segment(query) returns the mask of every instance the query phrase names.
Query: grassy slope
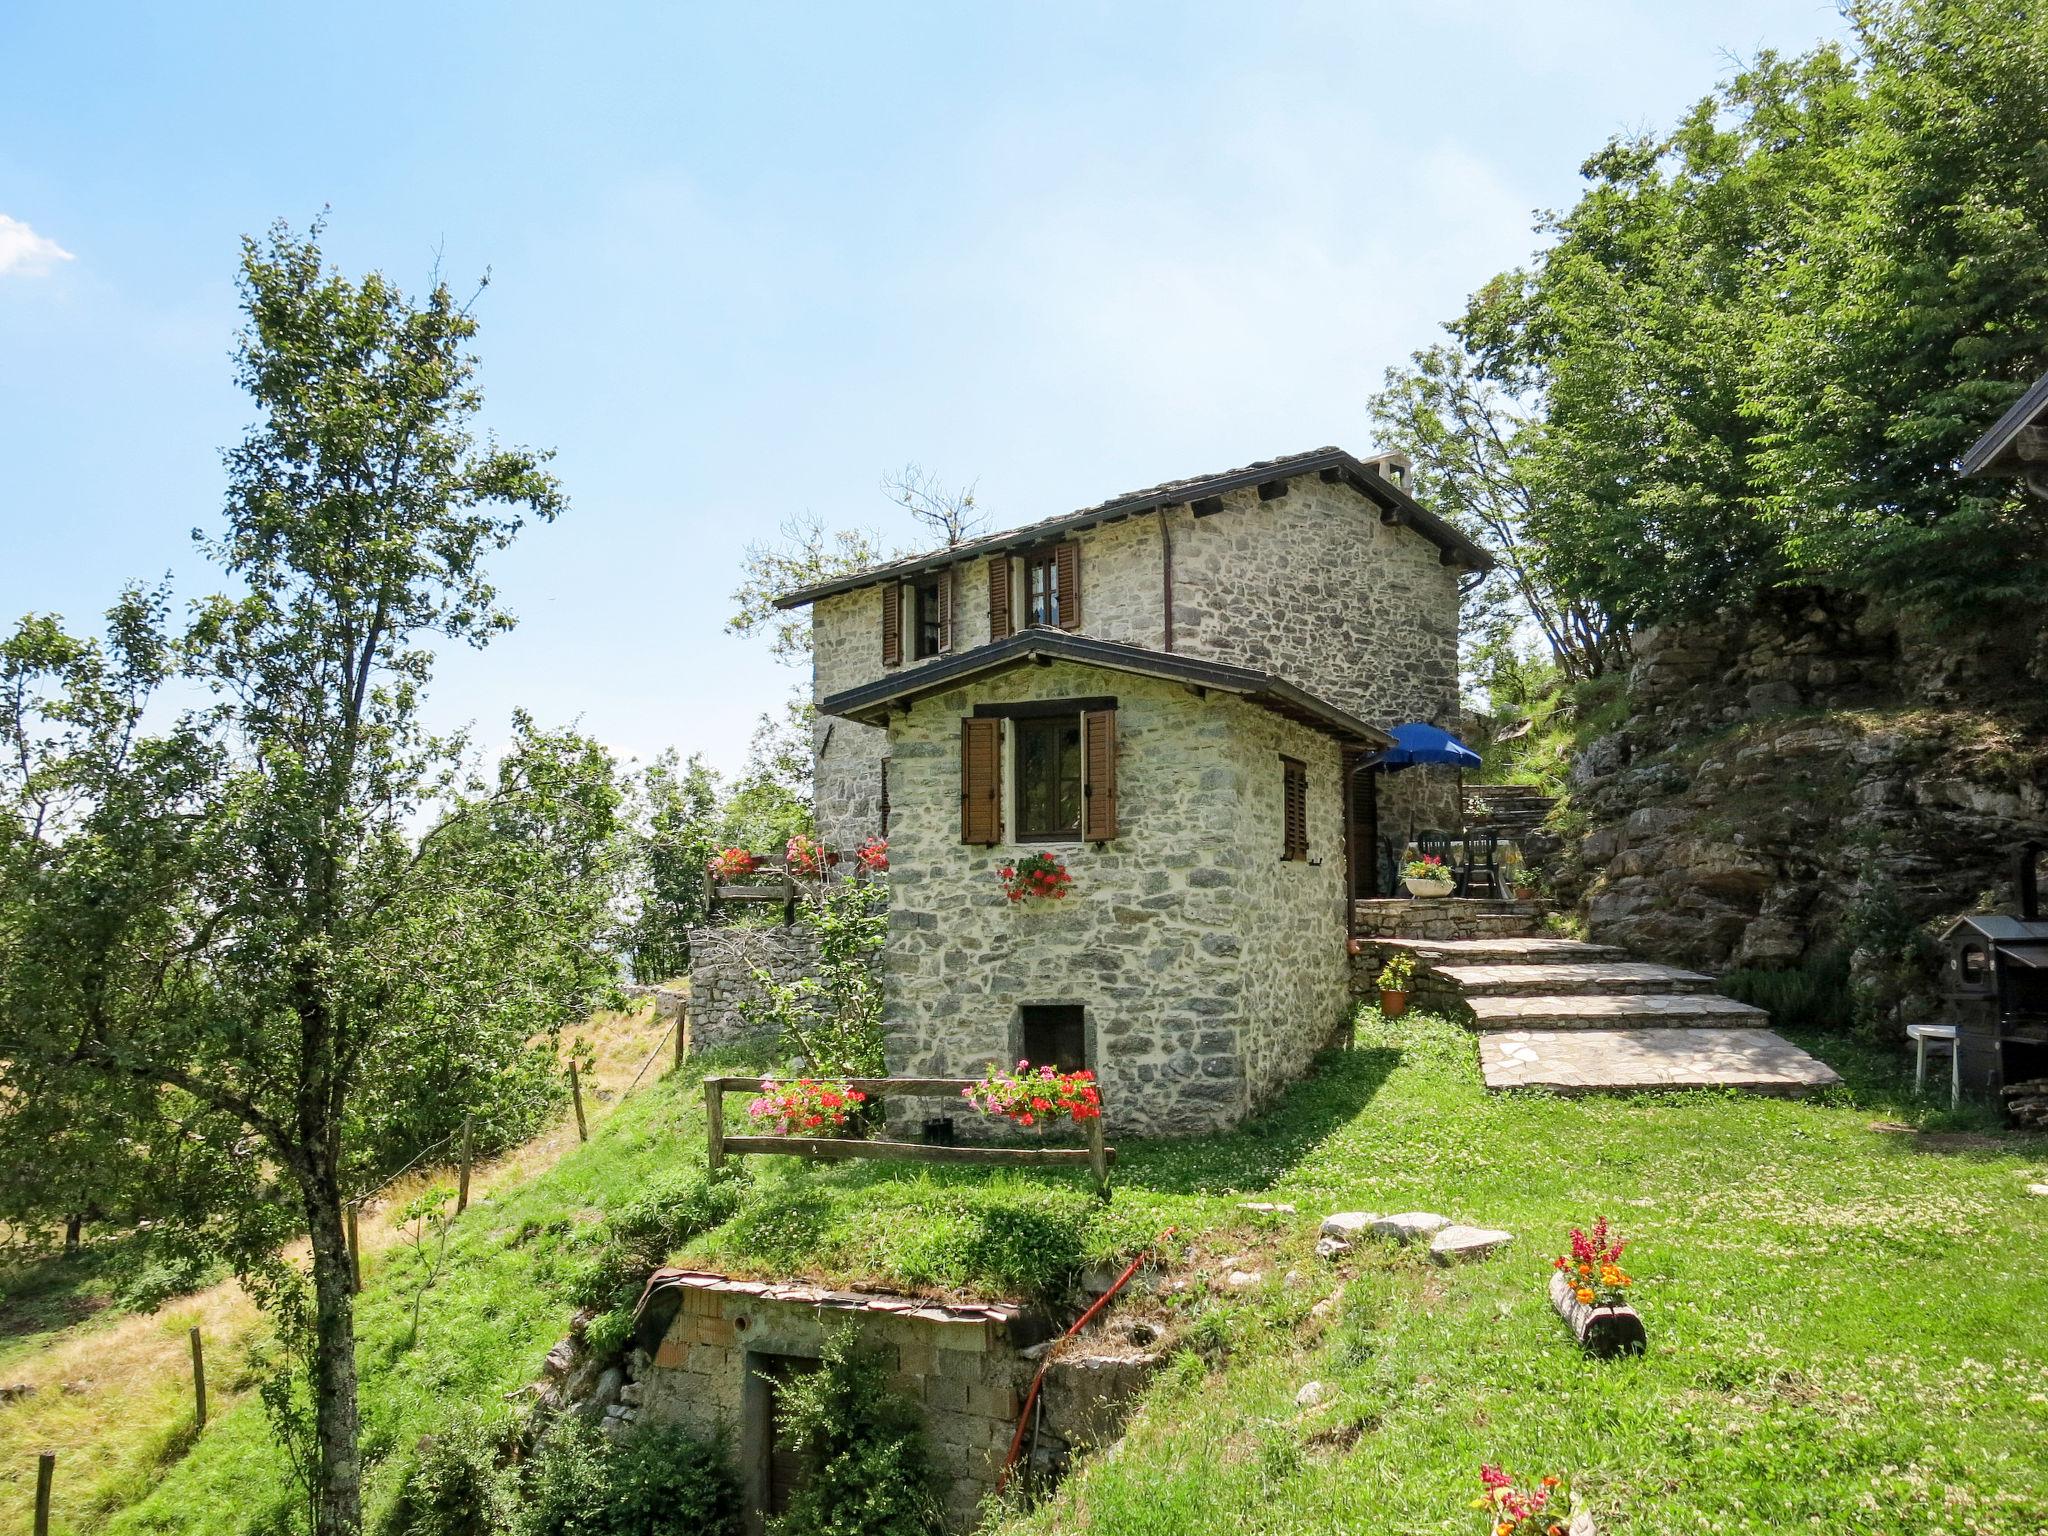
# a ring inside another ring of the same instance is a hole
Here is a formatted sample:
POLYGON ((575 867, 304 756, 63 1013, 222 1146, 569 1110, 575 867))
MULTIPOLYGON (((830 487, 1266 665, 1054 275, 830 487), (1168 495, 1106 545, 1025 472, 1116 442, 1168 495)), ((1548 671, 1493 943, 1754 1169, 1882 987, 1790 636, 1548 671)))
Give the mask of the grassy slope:
MULTIPOLYGON (((37 1450, 59 1452, 55 1530, 68 1536, 97 1532, 167 1479, 151 1504, 151 1520, 195 1497, 188 1530, 249 1529, 279 1480, 253 1402, 241 1406, 256 1381, 247 1357, 264 1333, 254 1308, 231 1281, 178 1299, 151 1316, 113 1308, 111 1273, 126 1261, 116 1242, 90 1248, 80 1261, 53 1260, 0 1274, 0 1382, 32 1384, 34 1395, 0 1406, 0 1531, 28 1530, 37 1450), (180 1465, 194 1441, 187 1329, 197 1324, 205 1335, 212 1421, 199 1455, 180 1465), (236 1511, 213 1526, 205 1520, 230 1503, 236 1511), (228 1485, 221 1500, 190 1492, 228 1485)), ((589 1092, 597 1127, 617 1134, 592 1160, 600 1177, 617 1161, 621 1186, 637 1182, 645 1118, 661 1108, 628 1100, 623 1113, 608 1108, 663 1039, 666 1030, 643 1009, 635 1014, 597 1016, 583 1029, 598 1057, 589 1092)), ((476 1170, 479 1198, 461 1224, 468 1244, 502 1219, 500 1189, 521 1198, 541 1171, 574 1145, 575 1133, 565 1113, 543 1136, 476 1170)), ((427 1180, 418 1174, 393 1187, 383 1212, 366 1216, 362 1231, 373 1288, 369 1303, 388 1348, 391 1306, 380 1285, 400 1264, 384 1217, 427 1180)), ((483 1319, 482 1301, 465 1301, 456 1328, 464 1333, 483 1319)), ((459 1288, 452 1276, 429 1302, 429 1311, 459 1288)), ((494 1348, 486 1330, 464 1346, 488 1354, 494 1348)), ((566 1210, 542 1199, 550 1218, 566 1210)), ((563 1315, 559 1307, 547 1314, 553 1327, 563 1315)))
MULTIPOLYGON (((1075 1179, 865 1164, 818 1168, 754 1159, 741 1215, 690 1250, 720 1264, 951 1287, 1013 1288, 1141 1244, 1172 1222, 1180 1259, 1201 1277, 1235 1265, 1302 1279, 1231 1295, 1200 1282, 1188 1296, 1189 1336, 1206 1347, 1167 1375, 1119 1453, 1091 1464, 1044 1509, 1012 1521, 1011 1532, 1467 1531, 1476 1462, 1574 1472, 1611 1531, 1900 1530, 2037 1533, 2048 1512, 2048 1301, 2048 1204, 2024 1193, 2048 1168, 2048 1146, 2008 1138, 1907 1136, 1870 1127, 1920 1113, 1865 1059, 1822 1045, 1853 1082, 1827 1102, 1802 1104, 1713 1096, 1572 1100, 1482 1093, 1469 1034, 1425 1017, 1386 1026, 1367 1013, 1359 1043, 1251 1128, 1213 1141, 1126 1146, 1115 1201, 1099 1209, 1075 1179), (1598 1366, 1581 1359, 1543 1297, 1548 1257, 1568 1225, 1604 1212, 1629 1224, 1653 1349, 1645 1360, 1598 1366), (1333 1270, 1310 1255, 1316 1217, 1330 1208, 1435 1209, 1517 1231, 1510 1256, 1451 1274, 1407 1254, 1362 1250, 1333 1270), (1243 1197, 1297 1202, 1299 1219, 1275 1221, 1238 1210, 1243 1197), (1326 1407, 1297 1410, 1293 1395, 1312 1376, 1337 1389, 1326 1407), (1308 1311, 1341 1277, 1345 1301, 1329 1326, 1308 1311)), ((530 1379, 568 1312, 555 1282, 581 1233, 655 1171, 702 1159, 696 1097, 672 1083, 645 1088, 602 1122, 592 1145, 473 1209, 460 1226, 457 1266, 429 1300, 425 1341, 404 1351, 400 1260, 387 1260, 364 1301, 365 1404, 381 1503, 415 1442, 466 1403, 488 1404, 530 1379)), ((261 1530, 278 1488, 278 1464, 251 1404, 228 1413, 113 1531, 223 1533, 261 1530)))
POLYGON ((1873 1113, 1907 1113, 1863 1062, 1823 1045, 1853 1081, 1825 1104, 1712 1096, 1566 1100, 1482 1093, 1468 1035, 1430 1020, 1364 1027, 1360 1046, 1283 1117, 1315 1120, 1320 1104, 1349 1098, 1304 1158, 1261 1192, 1300 1204, 1305 1221, 1279 1241, 1271 1271, 1293 1264, 1317 1284, 1218 1303, 1200 1329, 1227 1350, 1228 1368, 1211 1374, 1188 1362, 1165 1382, 1116 1457, 1101 1459, 1018 1531, 1217 1532, 1470 1531, 1477 1463, 1574 1474, 1608 1531, 2038 1532, 2048 1527, 2048 1308, 2048 1203, 2024 1192, 2048 1162, 2048 1145, 2000 1137, 1926 1138, 1872 1130, 1873 1113), (1549 1256, 1570 1224, 1603 1212, 1627 1224, 1653 1347, 1643 1360, 1601 1365, 1582 1358, 1544 1298, 1549 1256), (1516 1231, 1508 1257, 1446 1274, 1409 1255, 1369 1250, 1340 1266, 1348 1282, 1336 1324, 1320 1335, 1296 1325, 1328 1283, 1307 1253, 1307 1217, 1334 1207, 1437 1210, 1516 1231), (1330 1404, 1303 1412, 1293 1396, 1312 1377, 1337 1389, 1330 1404))

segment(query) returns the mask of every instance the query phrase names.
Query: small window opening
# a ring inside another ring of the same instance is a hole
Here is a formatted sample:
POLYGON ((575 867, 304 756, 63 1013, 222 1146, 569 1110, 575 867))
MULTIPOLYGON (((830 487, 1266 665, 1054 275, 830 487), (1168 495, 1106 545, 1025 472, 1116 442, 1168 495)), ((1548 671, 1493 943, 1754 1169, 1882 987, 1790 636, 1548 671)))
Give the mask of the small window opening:
POLYGON ((1049 549, 1044 552, 1028 556, 1025 563, 1025 605, 1028 625, 1057 627, 1060 621, 1060 594, 1058 564, 1055 550, 1049 549))
POLYGON ((944 647, 945 619, 941 586, 942 576, 917 583, 914 589, 914 657, 919 660, 932 658, 941 654, 944 647))
POLYGON ((1078 1004, 1022 1005, 1020 1012, 1020 1056, 1034 1067, 1050 1065, 1063 1072, 1079 1071, 1088 1067, 1084 1007, 1078 1004))

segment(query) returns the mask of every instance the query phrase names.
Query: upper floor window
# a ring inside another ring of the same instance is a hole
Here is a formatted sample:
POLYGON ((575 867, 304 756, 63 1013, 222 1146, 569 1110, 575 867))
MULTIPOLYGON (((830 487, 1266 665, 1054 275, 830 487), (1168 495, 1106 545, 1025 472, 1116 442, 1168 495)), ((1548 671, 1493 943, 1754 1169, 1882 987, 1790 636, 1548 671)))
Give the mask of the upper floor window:
POLYGON ((1060 598, 1059 564, 1055 551, 1049 550, 1028 556, 1025 561, 1025 610, 1027 625, 1058 626, 1060 618, 1060 598))
POLYGON ((948 610, 946 578, 942 575, 921 580, 914 588, 914 658, 921 660, 939 656, 947 647, 948 610))

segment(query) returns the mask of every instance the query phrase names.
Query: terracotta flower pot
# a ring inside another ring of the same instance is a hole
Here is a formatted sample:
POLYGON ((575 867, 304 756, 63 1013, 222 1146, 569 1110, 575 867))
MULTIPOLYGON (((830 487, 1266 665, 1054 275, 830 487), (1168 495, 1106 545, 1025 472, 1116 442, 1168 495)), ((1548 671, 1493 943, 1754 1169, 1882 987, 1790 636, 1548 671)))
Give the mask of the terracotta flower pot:
POLYGON ((1409 995, 1405 992, 1381 990, 1380 995, 1380 1006, 1383 1017, 1390 1018, 1398 1017, 1405 1013, 1409 995))

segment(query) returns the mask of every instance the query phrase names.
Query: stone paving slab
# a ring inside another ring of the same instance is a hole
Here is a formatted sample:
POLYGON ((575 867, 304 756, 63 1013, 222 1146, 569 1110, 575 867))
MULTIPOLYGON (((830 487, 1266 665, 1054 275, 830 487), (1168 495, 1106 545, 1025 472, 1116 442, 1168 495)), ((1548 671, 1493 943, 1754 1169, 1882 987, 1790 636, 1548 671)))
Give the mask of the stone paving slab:
POLYGON ((1402 938, 1384 938, 1373 941, 1383 946, 1405 949, 1425 963, 1469 965, 1508 964, 1547 962, 1585 962, 1628 959, 1626 952, 1618 947, 1556 937, 1504 937, 1500 938, 1431 940, 1402 938))
POLYGON ((1498 995, 1529 996, 1572 993, 1693 992, 1712 991, 1714 982, 1706 975, 1656 963, 1631 961, 1597 961, 1588 963, 1432 964, 1434 974, 1459 986, 1467 997, 1498 995))
POLYGON ((1547 1030, 1505 1030, 1480 1036, 1481 1071, 1488 1089, 1539 1088, 1562 1094, 1644 1091, 1679 1088, 1727 1087, 1795 1097, 1841 1081, 1831 1068, 1768 1029, 1678 1028, 1547 1030))
POLYGON ((1552 1030, 1748 1025, 1761 1030, 1770 1023, 1767 1011, 1713 993, 1628 993, 1521 997, 1474 997, 1467 1000, 1476 1027, 1483 1032, 1524 1028, 1552 1030))

